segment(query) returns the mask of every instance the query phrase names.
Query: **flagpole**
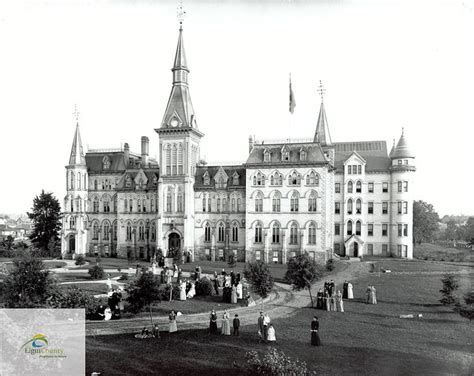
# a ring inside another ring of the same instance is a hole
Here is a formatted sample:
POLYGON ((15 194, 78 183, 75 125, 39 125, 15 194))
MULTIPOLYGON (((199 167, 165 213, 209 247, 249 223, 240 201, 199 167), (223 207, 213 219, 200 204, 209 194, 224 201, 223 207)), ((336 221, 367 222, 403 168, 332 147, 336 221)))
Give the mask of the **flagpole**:
POLYGON ((288 142, 290 141, 291 127, 291 89, 292 91, 291 84, 291 71, 289 74, 289 81, 290 99, 288 115, 288 142))

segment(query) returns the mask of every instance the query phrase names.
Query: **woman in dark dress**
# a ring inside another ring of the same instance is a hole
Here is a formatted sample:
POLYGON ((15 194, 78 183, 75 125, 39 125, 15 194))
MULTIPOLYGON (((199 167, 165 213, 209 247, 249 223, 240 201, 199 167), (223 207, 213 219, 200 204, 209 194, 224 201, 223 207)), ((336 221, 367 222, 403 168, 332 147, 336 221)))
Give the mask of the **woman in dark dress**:
POLYGON ((322 289, 319 289, 318 293, 317 294, 317 304, 316 308, 318 309, 322 309, 323 307, 323 301, 324 297, 322 289))
POLYGON ((319 328, 319 324, 318 317, 314 315, 313 320, 311 323, 311 345, 314 346, 321 346, 321 343, 320 338, 318 332, 319 328))
POLYGON ((210 314, 210 330, 209 328, 210 334, 216 334, 218 333, 217 320, 217 315, 215 311, 213 309, 210 314))

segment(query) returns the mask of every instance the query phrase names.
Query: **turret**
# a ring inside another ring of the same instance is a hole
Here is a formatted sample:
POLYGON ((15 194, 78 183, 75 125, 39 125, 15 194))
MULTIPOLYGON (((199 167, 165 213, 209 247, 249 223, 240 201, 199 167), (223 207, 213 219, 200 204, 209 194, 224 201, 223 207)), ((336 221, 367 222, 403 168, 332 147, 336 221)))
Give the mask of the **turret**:
POLYGON ((332 144, 324 105, 324 96, 325 90, 322 85, 321 80, 318 88, 321 98, 320 112, 319 113, 315 134, 313 142, 321 143, 321 146, 331 146, 332 144))

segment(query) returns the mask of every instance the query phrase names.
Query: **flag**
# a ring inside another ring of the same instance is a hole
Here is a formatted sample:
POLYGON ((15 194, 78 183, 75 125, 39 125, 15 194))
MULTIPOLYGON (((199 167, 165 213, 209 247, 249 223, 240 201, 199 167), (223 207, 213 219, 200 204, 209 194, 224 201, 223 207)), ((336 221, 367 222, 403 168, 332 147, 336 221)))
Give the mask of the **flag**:
POLYGON ((296 106, 295 97, 292 88, 291 80, 291 76, 290 74, 289 85, 289 111, 292 115, 294 113, 294 109, 296 106))

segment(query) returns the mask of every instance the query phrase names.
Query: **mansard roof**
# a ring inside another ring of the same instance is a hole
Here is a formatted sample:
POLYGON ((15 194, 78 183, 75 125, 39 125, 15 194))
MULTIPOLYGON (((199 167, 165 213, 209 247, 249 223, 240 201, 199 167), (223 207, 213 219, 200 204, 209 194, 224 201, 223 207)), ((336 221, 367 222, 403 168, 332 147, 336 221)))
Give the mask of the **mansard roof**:
POLYGON ((252 149, 247 160, 246 165, 252 165, 256 164, 261 165, 273 165, 277 164, 280 165, 300 163, 307 164, 321 163, 324 164, 328 163, 320 144, 312 142, 307 143, 296 143, 260 144, 255 144, 252 149), (282 161, 282 150, 289 151, 289 161, 282 161), (264 160, 264 151, 266 150, 271 153, 270 161, 266 162, 264 160), (304 151, 307 153, 304 161, 300 160, 300 151, 304 151))
POLYGON ((361 156, 366 162, 366 166, 365 168, 367 172, 387 171, 388 173, 391 163, 391 161, 387 152, 387 146, 385 141, 362 141, 360 142, 342 142, 332 143, 335 147, 335 166, 337 171, 343 171, 344 162, 355 152, 361 156))
POLYGON ((210 190, 216 190, 214 177, 220 169, 223 169, 229 178, 227 182, 227 190, 231 190, 245 188, 246 184, 246 171, 244 165, 234 165, 230 166, 197 166, 196 170, 194 187, 195 191, 210 190), (236 172, 239 176, 239 184, 234 186, 232 177, 236 172), (209 174, 209 185, 204 185, 204 181, 203 177, 206 172, 209 174))
MULTIPOLYGON (((86 154, 85 158, 88 171, 94 173, 124 172, 127 168, 138 169, 141 167, 141 155, 136 153, 129 152, 128 157, 128 165, 126 161, 125 151, 121 150, 106 150, 102 151, 91 151, 86 154), (110 165, 109 169, 104 169, 103 161, 105 156, 109 157, 110 165)), ((159 168, 157 161, 149 157, 147 167, 156 169, 159 168)))
POLYGON ((135 180, 140 173, 141 170, 145 175, 147 179, 144 189, 147 190, 157 189, 157 186, 153 184, 154 179, 155 175, 158 179, 159 175, 158 169, 154 171, 137 169, 138 170, 128 170, 124 172, 119 181, 116 187, 117 190, 126 190, 135 191, 137 184, 135 180), (126 177, 130 175, 131 183, 130 187, 125 187, 126 177))

